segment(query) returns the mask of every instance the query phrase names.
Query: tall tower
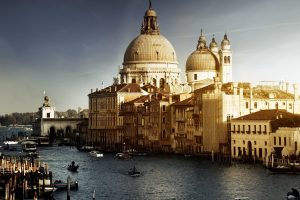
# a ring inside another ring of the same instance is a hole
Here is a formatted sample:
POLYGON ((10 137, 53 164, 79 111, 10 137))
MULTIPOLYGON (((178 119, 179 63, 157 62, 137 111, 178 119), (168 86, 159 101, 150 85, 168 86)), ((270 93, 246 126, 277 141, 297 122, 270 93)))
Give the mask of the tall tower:
POLYGON ((55 118, 55 108, 50 106, 49 101, 49 97, 47 96, 44 97, 44 102, 42 107, 40 107, 40 116, 42 119, 49 118, 55 118))
POLYGON ((224 36, 224 38, 221 43, 221 48, 219 52, 220 60, 220 76, 221 80, 223 83, 232 82, 232 53, 229 39, 228 38, 226 33, 224 36))

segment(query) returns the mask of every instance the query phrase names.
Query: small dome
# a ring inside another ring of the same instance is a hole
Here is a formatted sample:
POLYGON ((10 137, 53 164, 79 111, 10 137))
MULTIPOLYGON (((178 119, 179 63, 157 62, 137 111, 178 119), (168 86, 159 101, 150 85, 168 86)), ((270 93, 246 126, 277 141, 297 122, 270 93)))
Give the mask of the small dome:
POLYGON ((127 48, 125 53, 124 56, 123 64, 141 63, 148 62, 158 62, 173 63, 177 63, 177 59, 175 51, 172 45, 165 37, 161 35, 141 34, 132 41, 127 48))
POLYGON ((213 37, 211 42, 209 46, 210 48, 211 49, 215 47, 218 47, 217 42, 216 42, 214 37, 213 37))
POLYGON ((219 63, 217 58, 210 50, 206 49, 201 49, 193 52, 188 58, 186 64, 186 71, 192 71, 196 70, 201 71, 214 71, 219 70, 219 63))
POLYGON ((225 33, 224 38, 221 43, 222 48, 223 47, 231 44, 230 43, 230 42, 227 36, 227 33, 226 35, 225 33))
POLYGON ((157 15, 154 9, 150 8, 145 12, 145 16, 153 17, 157 16, 157 15))

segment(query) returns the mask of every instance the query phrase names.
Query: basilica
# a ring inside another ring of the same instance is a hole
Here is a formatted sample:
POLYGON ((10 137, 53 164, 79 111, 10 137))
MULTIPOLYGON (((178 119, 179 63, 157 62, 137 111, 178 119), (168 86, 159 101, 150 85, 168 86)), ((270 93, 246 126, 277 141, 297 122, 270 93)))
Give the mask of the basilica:
MULTIPOLYGON (((135 149, 140 151, 180 153, 185 154, 217 153, 230 154, 237 149, 232 142, 231 136, 232 132, 231 121, 236 118, 240 120, 242 116, 248 115, 264 110, 282 110, 294 114, 300 113, 297 85, 293 85, 292 91, 287 83, 270 84, 264 83, 256 86, 247 82, 233 82, 232 72, 233 68, 233 56, 229 37, 226 33, 218 45, 214 35, 209 42, 201 29, 199 40, 195 40, 196 49, 188 56, 185 66, 185 81, 181 81, 180 77, 182 72, 179 68, 175 49, 165 36, 161 35, 157 14, 150 3, 144 15, 139 35, 130 42, 124 54, 123 65, 119 72, 119 77, 110 86, 93 90, 88 94, 89 102, 89 119, 87 131, 80 134, 81 140, 84 144, 92 145, 104 150, 117 152, 126 149, 135 149)), ((241 142, 239 149, 243 149, 247 144, 241 142)))

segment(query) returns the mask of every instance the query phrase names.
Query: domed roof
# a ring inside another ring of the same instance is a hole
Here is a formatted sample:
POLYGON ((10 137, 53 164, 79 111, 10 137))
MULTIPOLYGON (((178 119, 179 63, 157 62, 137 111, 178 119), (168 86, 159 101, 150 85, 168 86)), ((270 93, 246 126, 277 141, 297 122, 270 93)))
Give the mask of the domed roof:
POLYGON ((230 42, 227 36, 227 33, 226 35, 225 33, 224 38, 221 43, 222 48, 223 47, 227 45, 230 45, 230 42))
POLYGON ((202 71, 214 71, 219 70, 219 63, 217 58, 210 50, 206 48, 207 49, 198 49, 191 54, 188 58, 186 64, 186 71, 191 71, 195 70, 202 71))
POLYGON ((141 34, 132 41, 127 48, 125 53, 124 56, 123 64, 139 63, 150 62, 158 62, 173 63, 177 63, 177 59, 175 51, 171 43, 163 36, 159 34, 141 34))
POLYGON ((151 17, 157 16, 156 11, 154 9, 150 8, 145 12, 145 16, 153 16, 151 17))

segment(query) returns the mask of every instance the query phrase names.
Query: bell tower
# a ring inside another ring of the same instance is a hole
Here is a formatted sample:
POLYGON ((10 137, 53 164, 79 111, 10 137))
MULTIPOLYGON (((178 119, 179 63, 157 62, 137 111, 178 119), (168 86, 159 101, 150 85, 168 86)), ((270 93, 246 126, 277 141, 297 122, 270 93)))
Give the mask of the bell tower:
POLYGON ((232 53, 229 39, 228 38, 226 33, 224 36, 224 38, 221 43, 221 48, 219 52, 220 62, 220 74, 221 82, 223 83, 232 82, 232 53))

